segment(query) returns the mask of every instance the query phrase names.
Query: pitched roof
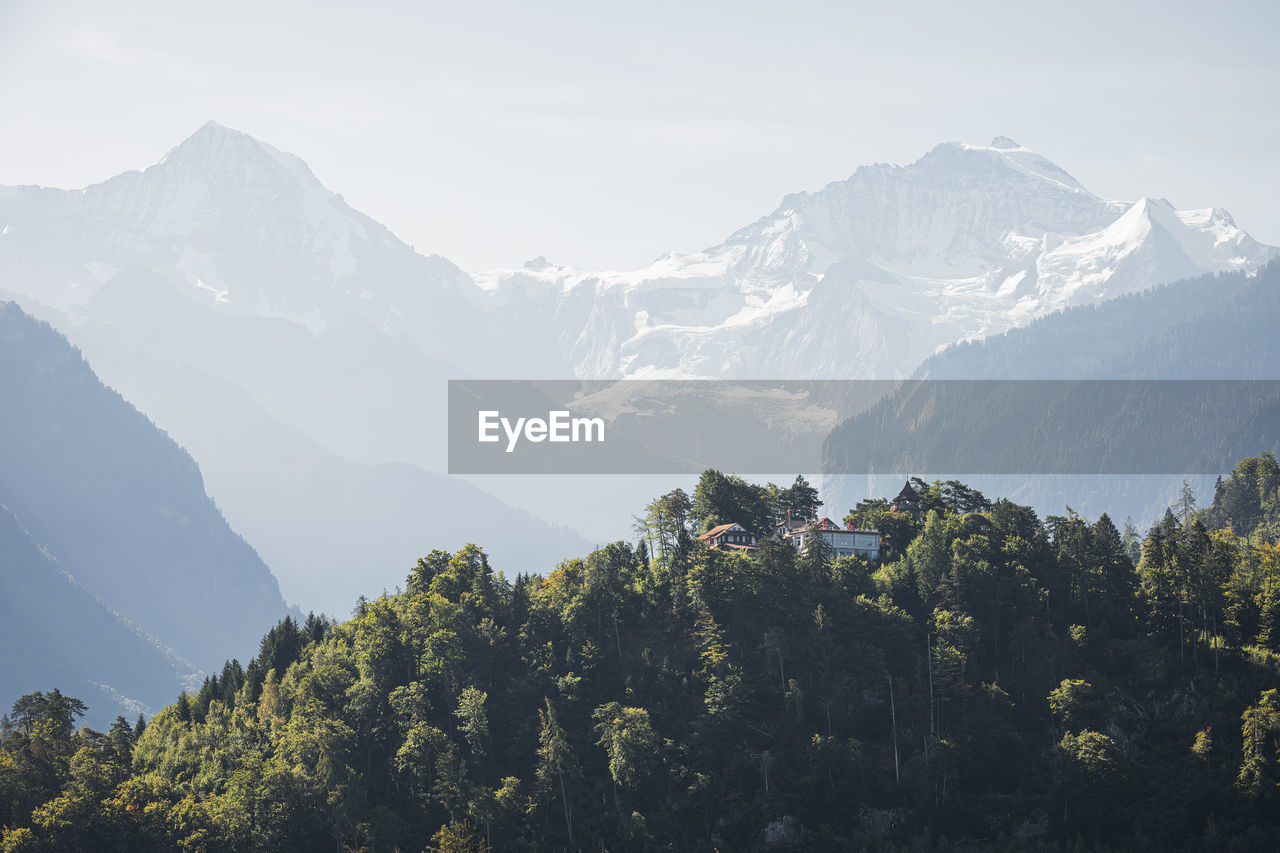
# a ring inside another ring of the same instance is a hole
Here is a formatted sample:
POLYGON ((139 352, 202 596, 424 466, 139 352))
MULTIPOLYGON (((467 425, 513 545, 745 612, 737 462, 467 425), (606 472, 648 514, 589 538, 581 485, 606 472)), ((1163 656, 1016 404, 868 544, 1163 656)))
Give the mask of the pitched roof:
POLYGON ((919 494, 913 489, 909 480, 904 483, 904 487, 894 499, 894 503, 902 501, 919 501, 919 494))
POLYGON ((714 527, 699 535, 698 539, 705 541, 713 539, 739 525, 736 523, 729 523, 714 527))
POLYGON ((850 533, 859 533, 881 535, 877 529, 842 527, 836 524, 826 517, 809 522, 809 529, 815 530, 836 531, 850 533))

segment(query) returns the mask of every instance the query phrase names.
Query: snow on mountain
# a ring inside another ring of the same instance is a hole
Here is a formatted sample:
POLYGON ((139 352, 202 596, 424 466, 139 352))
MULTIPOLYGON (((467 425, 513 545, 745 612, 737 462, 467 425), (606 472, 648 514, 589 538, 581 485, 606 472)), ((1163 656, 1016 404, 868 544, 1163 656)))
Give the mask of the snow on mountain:
MULTIPOLYGON (((1010 329, 1065 307, 1096 302, 1201 272, 1255 268, 1277 253, 1246 235, 1223 209, 1179 211, 1162 199, 1116 202, 1093 193, 1048 159, 1002 136, 986 146, 944 142, 908 166, 872 164, 815 192, 788 194, 777 209, 702 252, 666 254, 639 271, 588 271, 536 259, 519 268, 468 275, 440 256, 423 256, 321 184, 301 159, 210 121, 155 165, 79 190, 0 187, 0 290, 65 331, 92 359, 128 366, 144 359, 201 373, 240 390, 275 422, 300 431, 325 451, 366 466, 405 462, 440 469, 445 378, 855 378, 904 376, 945 345, 1010 329)), ((152 376, 125 368, 111 380, 127 397, 155 400, 167 391, 152 376)), ((212 413, 183 422, 191 446, 210 446, 212 413)), ((230 506, 253 493, 252 481, 230 479, 218 501, 230 506)), ((599 501, 555 519, 577 525, 599 501)), ((524 504, 538 513, 556 504, 540 493, 524 504)), ((340 494, 316 492, 316 504, 341 505, 340 494)))
POLYGON ((1177 211, 1166 201, 1145 199, 1131 205, 1097 197, 1054 163, 1002 136, 989 146, 943 143, 909 166, 869 165, 817 192, 788 195, 777 210, 702 253, 664 256, 642 271, 592 274, 544 263, 478 277, 497 302, 525 306, 542 299, 560 345, 579 376, 856 378, 902 376, 939 348, 953 342, 999 332, 1064 307, 1107 298, 1202 272, 1255 267, 1276 254, 1274 248, 1256 243, 1221 210, 1177 211))
POLYGON ((211 121, 149 168, 125 173, 78 191, 19 186, 0 189, 0 221, 10 225, 0 242, 0 270, 13 288, 32 296, 47 306, 64 310, 87 301, 120 269, 139 264, 170 275, 189 299, 235 317, 283 317, 319 333, 347 314, 359 316, 386 330, 404 331, 405 317, 420 317, 415 335, 448 334, 448 325, 433 322, 430 308, 442 300, 464 303, 477 292, 469 278, 444 258, 419 255, 384 226, 347 205, 342 196, 325 189, 301 159, 211 121))
MULTIPOLYGON (((302 160, 211 122, 154 165, 80 190, 0 187, 0 299, 9 296, 65 333, 128 399, 137 402, 212 474, 213 498, 269 551, 291 598, 306 605, 345 608, 353 578, 368 590, 395 586, 412 560, 438 546, 458 547, 486 526, 523 532, 509 547, 543 568, 586 548, 586 540, 516 510, 469 484, 422 470, 443 468, 445 457, 443 405, 445 379, 468 375, 460 360, 472 353, 503 352, 494 342, 511 333, 501 322, 478 322, 486 297, 465 274, 443 258, 423 256, 321 185, 302 160), (228 394, 199 393, 203 388, 228 388, 228 394), (227 400, 245 401, 229 413, 227 400)), ((568 371, 556 356, 551 375, 568 371)))
POLYGON ((787 195, 776 210, 702 253, 665 255, 643 270, 592 272, 538 261, 470 277, 439 256, 424 257, 322 185, 301 159, 211 121, 154 166, 77 191, 24 187, 0 189, 0 268, 8 287, 61 311, 83 304, 120 269, 138 263, 169 277, 189 299, 232 317, 282 317, 320 334, 351 314, 482 375, 612 377, 889 377, 907 374, 922 360, 948 343, 999 332, 1050 312, 1203 272, 1256 267, 1276 252, 1255 242, 1221 209, 1178 211, 1164 200, 1111 201, 1092 193, 1056 164, 1002 136, 985 146, 945 142, 909 166, 870 165, 816 192, 787 195))

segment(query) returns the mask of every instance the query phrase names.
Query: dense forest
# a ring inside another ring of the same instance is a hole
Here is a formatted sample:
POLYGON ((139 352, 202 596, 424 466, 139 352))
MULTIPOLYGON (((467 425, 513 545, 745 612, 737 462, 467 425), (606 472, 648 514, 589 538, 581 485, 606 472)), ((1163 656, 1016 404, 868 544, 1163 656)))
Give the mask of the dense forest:
POLYGON ((24 850, 443 851, 590 850, 1267 850, 1280 826, 1280 466, 1266 454, 1241 461, 1203 509, 1189 491, 1146 533, 1071 512, 1047 517, 955 482, 913 482, 920 501, 908 510, 864 500, 844 520, 885 534, 881 560, 838 559, 767 537, 753 553, 707 550, 695 536, 711 524, 735 519, 763 535, 779 517, 822 513, 816 494, 801 478, 784 490, 708 470, 692 496, 678 490, 655 499, 637 519, 639 542, 610 544, 541 576, 496 574, 480 547, 428 554, 410 570, 403 591, 359 601, 348 621, 287 619, 271 628, 247 666, 234 661, 149 720, 119 720, 104 733, 75 725, 85 705, 55 689, 23 696, 0 730, 0 849, 24 850))

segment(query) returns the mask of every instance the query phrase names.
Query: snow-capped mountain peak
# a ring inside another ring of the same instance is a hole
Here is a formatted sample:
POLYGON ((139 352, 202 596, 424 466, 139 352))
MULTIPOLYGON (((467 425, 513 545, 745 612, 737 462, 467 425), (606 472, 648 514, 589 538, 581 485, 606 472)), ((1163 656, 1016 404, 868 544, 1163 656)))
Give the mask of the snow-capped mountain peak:
POLYGON ((1098 196, 1045 156, 1000 135, 987 146, 947 141, 908 165, 871 164, 816 191, 789 194, 776 209, 700 253, 669 252, 638 271, 589 271, 536 259, 519 268, 467 276, 443 258, 422 256, 323 186, 300 159, 211 121, 153 166, 76 192, 15 188, 0 192, 0 220, 12 229, 0 237, 0 273, 43 303, 62 309, 85 303, 119 268, 135 262, 159 271, 195 302, 241 317, 284 317, 319 333, 351 314, 482 372, 506 377, 571 372, 579 376, 832 377, 904 376, 939 346, 997 332, 1066 306, 1108 298, 1204 271, 1257 267, 1277 252, 1252 240, 1221 208, 1178 212, 1167 200, 1117 202, 1098 196))
POLYGON ((939 144, 912 165, 868 165, 820 190, 786 195, 777 209, 702 253, 665 255, 643 270, 592 274, 560 266, 486 274, 484 287, 505 305, 523 305, 556 294, 552 321, 587 324, 559 337, 579 376, 721 376, 856 377, 905 375, 935 350, 957 340, 992 334, 1070 305, 1107 298, 1202 272, 1256 266, 1276 253, 1250 239, 1222 210, 1178 211, 1165 200, 1145 199, 1131 204, 1098 197, 1051 160, 1003 136, 987 147, 956 142, 939 144))
POLYGON ((167 153, 161 161, 148 169, 169 174, 195 173, 221 188, 239 185, 248 186, 291 182, 302 188, 321 188, 321 184, 303 160, 296 156, 276 149, 240 131, 209 121, 188 138, 167 153))
POLYGON ((44 304, 61 310, 86 302, 120 269, 138 262, 171 278, 193 300, 236 316, 288 318, 318 333, 349 313, 388 328, 421 298, 419 282, 430 281, 442 291, 471 291, 475 287, 447 260, 419 256, 381 224, 348 206, 341 196, 325 188, 302 159, 211 120, 147 169, 125 173, 80 191, 17 188, 0 195, 0 211, 5 221, 24 224, 0 246, 0 271, 9 260, 21 267, 30 265, 31 253, 48 251, 39 264, 52 266, 47 279, 24 285, 31 272, 10 278, 44 304))

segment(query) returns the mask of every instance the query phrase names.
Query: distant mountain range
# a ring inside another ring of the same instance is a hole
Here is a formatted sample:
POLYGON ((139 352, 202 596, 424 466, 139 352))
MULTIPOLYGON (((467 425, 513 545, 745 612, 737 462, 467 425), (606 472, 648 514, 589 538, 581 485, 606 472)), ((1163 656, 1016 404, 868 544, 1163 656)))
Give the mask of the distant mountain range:
POLYGON ((869 165, 817 192, 788 195, 776 210, 704 252, 666 255, 645 269, 624 273, 582 271, 537 260, 520 269, 468 275, 440 256, 424 257, 322 185, 300 159, 211 121, 154 166, 77 191, 29 187, 0 188, 0 272, 8 289, 74 315, 121 270, 139 264, 159 273, 187 298, 232 318, 282 318, 318 334, 354 316, 413 344, 446 367, 479 376, 850 378, 904 376, 942 345, 1004 331, 1064 307, 1095 302, 1205 272, 1254 269, 1278 251, 1251 239, 1222 208, 1181 211, 1160 198, 1118 203, 1094 194, 1049 160, 1000 136, 989 147, 945 142, 909 166, 869 165))
POLYGON ((288 612, 276 581, 254 550, 232 531, 204 490, 199 470, 192 458, 117 393, 103 386, 76 350, 51 327, 28 316, 12 303, 0 303, 0 574, 0 633, 5 651, 0 664, 0 703, 4 707, 21 693, 58 686, 95 697, 94 713, 151 711, 170 699, 183 681, 247 649, 263 630, 288 612))
POLYGON ((497 305, 510 306, 554 329, 562 350, 579 377, 892 378, 910 374, 922 360, 949 343, 1001 332, 1065 307, 1088 304, 1204 272, 1252 269, 1276 255, 1276 248, 1254 242, 1221 208, 1178 212, 1167 200, 1108 201, 1088 191, 1057 165, 1007 139, 997 138, 989 147, 944 143, 910 166, 869 165, 817 192, 787 196, 776 210, 703 253, 665 256, 646 269, 628 273, 588 273, 542 263, 479 278, 497 305))
POLYGON ((200 460, 219 505, 268 557, 290 599, 333 612, 349 606, 349 592, 393 586, 420 552, 482 538, 498 565, 541 570, 597 541, 626 535, 597 491, 617 489, 626 512, 638 510, 629 483, 481 482, 519 510, 457 480, 427 473, 444 469, 444 379, 473 377, 889 378, 907 376, 943 346, 1019 327, 1065 307, 1094 304, 1194 274, 1257 268, 1277 252, 1251 239, 1221 208, 1182 212, 1163 200, 1111 201, 1092 193, 1047 159, 1000 137, 987 147, 945 142, 909 166, 868 165, 817 192, 786 196, 776 210, 704 252, 666 255, 641 271, 589 272, 536 260, 519 269, 467 274, 441 256, 423 256, 321 184, 301 159, 211 121, 155 165, 81 190, 0 187, 0 290, 67 333, 111 385, 149 412, 200 460))

